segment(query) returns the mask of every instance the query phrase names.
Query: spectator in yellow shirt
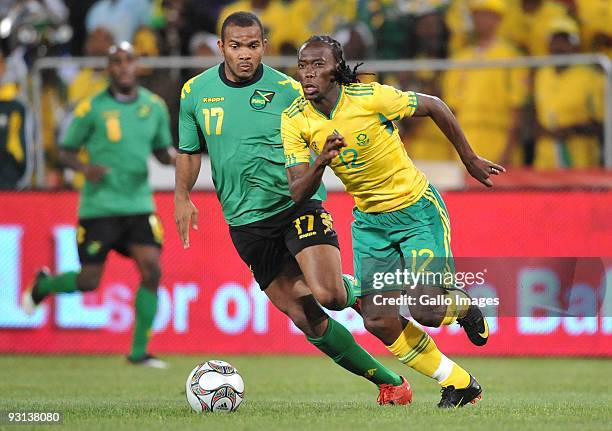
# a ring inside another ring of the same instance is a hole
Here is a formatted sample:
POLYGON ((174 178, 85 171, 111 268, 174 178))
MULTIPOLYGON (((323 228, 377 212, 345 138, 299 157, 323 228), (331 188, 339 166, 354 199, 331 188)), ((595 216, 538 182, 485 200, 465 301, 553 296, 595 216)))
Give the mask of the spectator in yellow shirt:
POLYGON ((576 0, 577 15, 580 23, 582 46, 583 50, 589 52, 597 52, 605 54, 612 58, 612 0, 576 0))
MULTIPOLYGON (((602 129, 601 124, 603 119, 604 79, 603 74, 590 66, 577 65, 571 66, 546 67, 537 71, 535 81, 535 97, 537 117, 540 127, 540 136, 536 144, 535 167, 539 169, 568 168, 586 168, 598 166, 600 162, 600 136, 602 129)), ((571 18, 563 18, 553 22, 549 28, 549 49, 551 54, 570 54, 579 52, 580 48, 579 30, 577 25, 571 18)))
MULTIPOLYGON (((443 96, 457 115, 458 119, 475 151, 487 159, 497 163, 508 164, 520 164, 521 160, 518 131, 522 108, 526 101, 528 74, 526 70, 502 68, 496 69, 458 69, 447 72, 443 81, 443 96)), ((514 47, 499 36, 498 32, 505 10, 505 2, 501 0, 471 0, 470 7, 474 23, 475 42, 452 57, 458 60, 490 60, 516 57, 519 53, 514 47)))
POLYGON ((601 53, 606 55, 612 59, 612 25, 607 27, 601 29, 603 30, 595 34, 593 41, 592 50, 597 53, 601 53))
POLYGON ((548 55, 548 45, 547 30, 550 26, 551 22, 562 17, 567 16, 567 10, 563 4, 553 0, 508 0, 507 13, 501 28, 501 34, 511 42, 520 48, 526 54, 536 56, 548 55))

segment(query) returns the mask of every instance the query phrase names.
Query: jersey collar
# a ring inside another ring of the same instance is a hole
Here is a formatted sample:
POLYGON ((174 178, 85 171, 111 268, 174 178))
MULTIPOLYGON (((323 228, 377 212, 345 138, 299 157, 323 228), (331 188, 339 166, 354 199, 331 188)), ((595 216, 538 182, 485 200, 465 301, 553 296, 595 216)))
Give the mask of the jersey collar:
POLYGON ((132 99, 132 97, 126 98, 127 97, 121 95, 115 94, 110 86, 108 86, 107 91, 111 98, 118 103, 125 104, 130 104, 136 102, 140 97, 140 89, 138 86, 136 94, 132 99))
POLYGON ((219 64, 218 70, 219 76, 223 83, 230 87, 237 88, 241 88, 249 86, 257 82, 262 78, 263 74, 263 64, 260 63, 252 79, 248 81, 238 83, 229 80, 226 75, 224 67, 225 63, 223 62, 219 64))
POLYGON ((317 109, 313 103, 309 101, 310 106, 312 107, 313 111, 327 120, 331 120, 334 116, 341 104, 344 98, 344 86, 340 84, 340 88, 338 97, 335 104, 330 113, 329 117, 325 114, 317 109))

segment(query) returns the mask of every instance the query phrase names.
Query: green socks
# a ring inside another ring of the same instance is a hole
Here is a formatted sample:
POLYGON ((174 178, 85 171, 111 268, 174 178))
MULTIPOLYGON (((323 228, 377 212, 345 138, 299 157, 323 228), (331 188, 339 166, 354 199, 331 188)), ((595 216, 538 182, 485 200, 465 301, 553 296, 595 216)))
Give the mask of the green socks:
POLYGON ((328 326, 322 337, 318 338, 307 337, 308 341, 311 343, 342 367, 354 374, 364 377, 369 380, 378 385, 385 384, 390 384, 396 386, 402 383, 400 376, 383 366, 380 362, 375 359, 359 345, 357 344, 352 335, 344 326, 330 317, 328 320, 328 326))
POLYGON ((149 340, 154 319, 157 309, 157 303, 158 299, 156 294, 147 289, 141 285, 136 295, 135 306, 135 323, 133 341, 130 357, 136 359, 143 357, 146 353, 147 345, 149 340))
POLYGON ((357 298, 355 294, 355 290, 357 282, 355 278, 348 274, 342 274, 343 285, 344 285, 347 295, 347 303, 345 308, 351 307, 356 303, 357 298))
POLYGON ((77 280, 78 272, 66 272, 58 275, 44 278, 40 280, 37 288, 40 294, 45 295, 57 293, 69 293, 77 291, 77 280))

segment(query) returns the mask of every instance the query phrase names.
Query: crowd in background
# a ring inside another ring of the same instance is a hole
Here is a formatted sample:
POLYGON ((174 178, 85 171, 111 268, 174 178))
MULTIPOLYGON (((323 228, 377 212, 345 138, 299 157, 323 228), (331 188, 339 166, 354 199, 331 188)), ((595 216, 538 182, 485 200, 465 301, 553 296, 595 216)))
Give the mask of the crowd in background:
MULTIPOLYGON (((29 106, 27 86, 31 68, 36 59, 47 56, 104 56, 115 41, 131 40, 140 56, 218 56, 217 41, 222 20, 232 12, 249 9, 262 19, 268 41, 268 55, 295 55, 302 42, 313 34, 330 34, 344 45, 346 59, 498 59, 555 54, 598 53, 612 56, 612 0, 238 0, 0 0, 0 161, 0 188, 13 188, 25 172, 29 106)), ((483 157, 509 165, 531 165, 539 169, 601 167, 605 75, 597 67, 573 65, 565 67, 544 67, 537 69, 493 69, 411 72, 363 76, 364 81, 375 79, 398 87, 438 95, 452 107, 473 146, 483 157)), ((44 75, 42 95, 42 136, 48 170, 46 183, 49 188, 66 187, 66 181, 55 157, 58 141, 76 103, 105 88, 107 82, 104 69, 64 67, 44 75)), ((455 156, 449 144, 430 120, 412 119, 399 125, 408 152, 414 159, 453 160, 455 156)), ((141 68, 140 83, 165 98, 176 126, 180 85, 194 70, 184 70, 179 73, 141 68)), ((79 179, 69 185, 79 187, 79 179)))

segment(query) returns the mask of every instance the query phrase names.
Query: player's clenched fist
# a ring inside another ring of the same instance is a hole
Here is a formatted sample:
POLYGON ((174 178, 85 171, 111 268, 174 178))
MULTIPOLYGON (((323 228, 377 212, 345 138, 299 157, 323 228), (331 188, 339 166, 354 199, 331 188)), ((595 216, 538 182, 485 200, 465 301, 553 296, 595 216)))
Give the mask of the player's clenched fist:
POLYGON ((343 137, 339 133, 335 133, 328 136, 326 140, 325 144, 318 158, 322 165, 329 165, 334 157, 336 157, 339 153, 341 148, 346 147, 346 144, 343 137))
POLYGON ((175 199, 175 221, 179 235, 185 249, 189 247, 189 230, 190 224, 196 231, 198 228, 198 210, 189 198, 175 199))

